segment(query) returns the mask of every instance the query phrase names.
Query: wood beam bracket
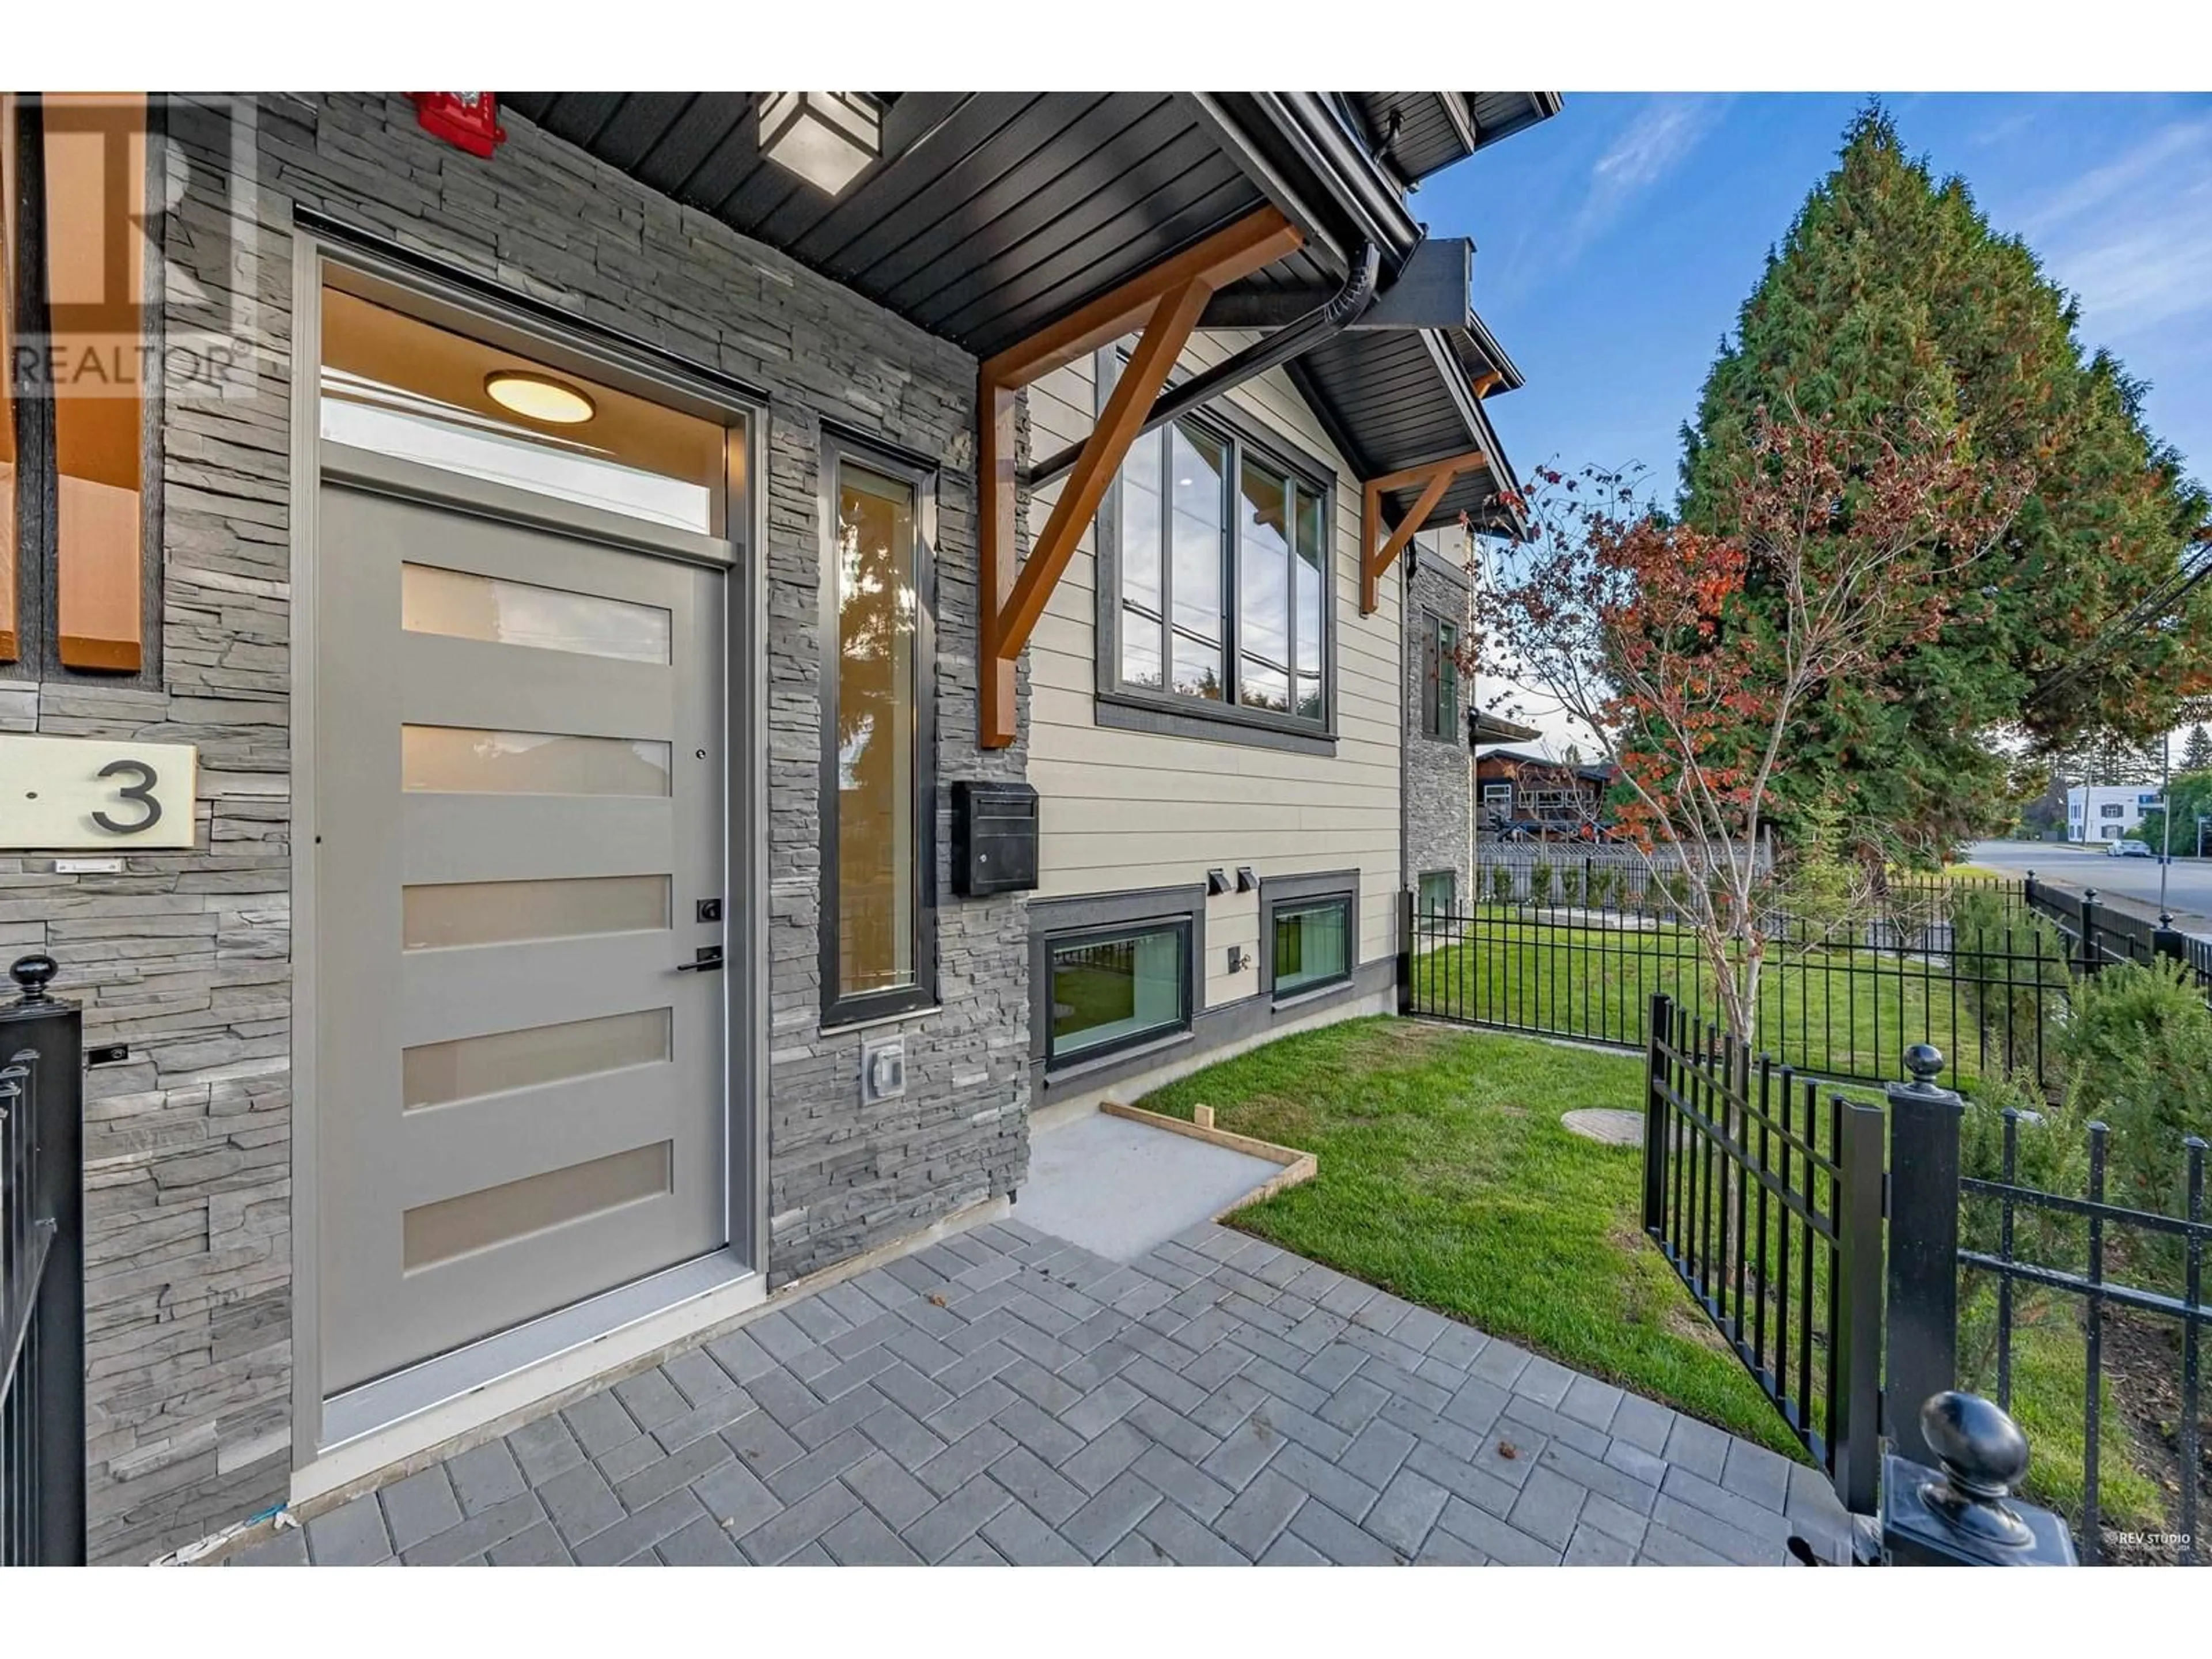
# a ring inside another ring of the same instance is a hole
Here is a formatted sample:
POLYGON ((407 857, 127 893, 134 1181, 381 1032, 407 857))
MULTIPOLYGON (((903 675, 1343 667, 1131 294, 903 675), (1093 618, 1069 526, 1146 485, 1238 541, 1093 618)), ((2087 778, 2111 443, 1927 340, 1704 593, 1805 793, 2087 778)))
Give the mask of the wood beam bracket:
POLYGON ((1300 248, 1303 234, 1278 210, 1270 206, 1207 238, 981 364, 978 391, 979 580, 981 645, 979 660, 979 742, 986 749, 1006 747, 1017 735, 1016 665, 1082 536, 1148 416, 1208 301, 1217 290, 1300 248), (1018 557, 1017 396, 1022 387, 1135 330, 1139 342, 1025 561, 1018 557))
POLYGON ((1360 614, 1371 615, 1376 608, 1379 582, 1461 473, 1486 465, 1488 458, 1480 449, 1410 467, 1364 483, 1362 489, 1360 614), (1382 495, 1418 484, 1423 487, 1415 504, 1378 548, 1376 540, 1382 524, 1382 495))

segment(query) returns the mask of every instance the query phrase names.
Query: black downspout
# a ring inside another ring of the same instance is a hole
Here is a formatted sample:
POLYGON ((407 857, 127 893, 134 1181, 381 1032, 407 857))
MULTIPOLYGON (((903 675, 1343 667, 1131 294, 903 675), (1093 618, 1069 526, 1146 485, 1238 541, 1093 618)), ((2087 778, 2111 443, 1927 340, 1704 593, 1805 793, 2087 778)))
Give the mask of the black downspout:
MULTIPOLYGON (((1330 300, 1304 318, 1275 331, 1188 380, 1164 391, 1139 434, 1149 433, 1253 377, 1306 353, 1350 326, 1370 307, 1377 295, 1382 253, 1373 242, 1366 242, 1354 253, 1346 283, 1330 300)), ((1032 490, 1072 470, 1085 446, 1077 442, 1031 465, 1024 478, 1032 490)))

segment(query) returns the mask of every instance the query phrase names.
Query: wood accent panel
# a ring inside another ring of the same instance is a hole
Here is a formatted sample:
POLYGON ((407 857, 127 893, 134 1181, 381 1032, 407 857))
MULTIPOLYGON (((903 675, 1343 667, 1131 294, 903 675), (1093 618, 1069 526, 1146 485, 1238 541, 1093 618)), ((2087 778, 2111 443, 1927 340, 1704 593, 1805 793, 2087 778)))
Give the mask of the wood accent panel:
POLYGON ((48 94, 43 100, 47 291, 56 361, 62 366, 54 390, 55 462, 59 478, 56 567, 57 647, 64 667, 134 673, 143 663, 142 459, 145 416, 141 346, 144 339, 147 143, 145 102, 112 94, 48 94))
POLYGON ((1378 583, 1460 473, 1486 465, 1486 458, 1481 450, 1472 450, 1383 476, 1363 483, 1360 537, 1361 614, 1371 614, 1376 607, 1378 583), (1381 496, 1385 493, 1418 483, 1425 484, 1420 496, 1379 549, 1375 538, 1382 522, 1381 496))

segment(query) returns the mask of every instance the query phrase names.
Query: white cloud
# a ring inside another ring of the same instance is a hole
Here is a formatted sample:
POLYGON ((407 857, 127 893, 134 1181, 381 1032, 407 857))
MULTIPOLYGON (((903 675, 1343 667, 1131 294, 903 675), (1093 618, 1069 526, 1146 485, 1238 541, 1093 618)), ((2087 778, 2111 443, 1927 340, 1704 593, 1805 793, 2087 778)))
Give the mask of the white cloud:
POLYGON ((2054 278, 2080 295, 2086 333, 2115 342, 2212 307, 2212 118, 2170 123, 2105 164, 2089 170, 2033 206, 2020 224, 2054 278))
POLYGON ((1660 183, 1684 162, 1718 120, 1727 100, 1718 96, 1655 95, 1591 167, 1587 194, 1566 235, 1571 252, 1604 234, 1635 198, 1660 183))

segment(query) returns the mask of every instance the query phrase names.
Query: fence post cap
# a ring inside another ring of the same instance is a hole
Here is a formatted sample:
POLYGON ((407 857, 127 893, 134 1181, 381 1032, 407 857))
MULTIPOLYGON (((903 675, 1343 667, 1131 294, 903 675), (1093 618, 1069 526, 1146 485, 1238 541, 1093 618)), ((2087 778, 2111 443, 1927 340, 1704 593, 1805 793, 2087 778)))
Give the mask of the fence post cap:
POLYGON ((1984 1502, 1998 1502, 2008 1497, 2027 1472, 2030 1448, 2025 1434, 2010 1415, 1985 1397, 1955 1390, 1936 1394, 1923 1403, 1919 1415, 1923 1434, 1950 1485, 1961 1494, 1984 1502))
POLYGON ((1903 1058, 1915 1085, 1924 1088, 1932 1087, 1944 1067, 1944 1059, 1939 1048, 1931 1043, 1921 1042, 1911 1045, 1905 1049, 1903 1058))
POLYGON ((29 1003, 47 1000, 46 986, 58 972, 58 964, 53 957, 43 952, 33 952, 17 958, 10 965, 9 975, 20 988, 20 1001, 29 1003))

